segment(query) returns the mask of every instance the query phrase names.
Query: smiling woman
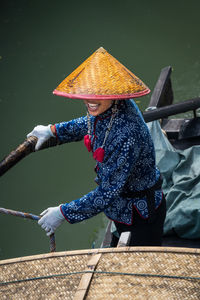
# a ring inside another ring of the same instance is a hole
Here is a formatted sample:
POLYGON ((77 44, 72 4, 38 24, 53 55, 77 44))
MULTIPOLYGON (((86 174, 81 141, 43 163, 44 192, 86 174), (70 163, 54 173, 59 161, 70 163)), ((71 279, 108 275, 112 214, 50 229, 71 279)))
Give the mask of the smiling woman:
MULTIPOLYGON (((155 153, 153 144, 150 134, 141 114, 132 97, 140 97, 151 92, 143 82, 101 47, 96 51, 73 72, 54 90, 54 94, 70 98, 83 99, 87 109, 87 116, 69 121, 46 126, 38 125, 27 137, 34 135, 38 138, 36 149, 37 151, 44 142, 53 136, 63 143, 84 140, 85 145, 96 161, 96 178, 97 188, 80 198, 58 206, 48 208, 42 213, 42 217, 38 222, 48 235, 52 234, 65 220, 72 224, 88 219, 102 212, 110 219, 114 220, 118 233, 128 230, 132 232, 132 238, 129 245, 161 245, 161 241, 165 216, 165 201, 161 189, 160 173, 155 164, 155 153)), ((117 237, 113 235, 112 247, 116 245, 117 237)))

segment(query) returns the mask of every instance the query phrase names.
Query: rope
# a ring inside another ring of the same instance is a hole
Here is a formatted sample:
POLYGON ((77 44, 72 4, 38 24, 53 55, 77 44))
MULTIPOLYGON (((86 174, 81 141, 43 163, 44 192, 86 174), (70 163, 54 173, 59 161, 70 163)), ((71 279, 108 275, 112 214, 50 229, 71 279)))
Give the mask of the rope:
POLYGON ((90 273, 96 274, 115 275, 133 276, 144 277, 152 277, 161 278, 174 279, 193 280, 200 280, 200 277, 181 276, 171 275, 163 275, 155 274, 135 273, 127 273, 121 272, 93 271, 78 271, 76 272, 65 273, 59 274, 51 274, 53 275, 35 277, 22 279, 10 281, 2 282, 0 282, 0 286, 5 285, 7 285, 17 283, 32 281, 37 280, 45 279, 49 279, 58 277, 62 277, 66 276, 83 274, 90 273))

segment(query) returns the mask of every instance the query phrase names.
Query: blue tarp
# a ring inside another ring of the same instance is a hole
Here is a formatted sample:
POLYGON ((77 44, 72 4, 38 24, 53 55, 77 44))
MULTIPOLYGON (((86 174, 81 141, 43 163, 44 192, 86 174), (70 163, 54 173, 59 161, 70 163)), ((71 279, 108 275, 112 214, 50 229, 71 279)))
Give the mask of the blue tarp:
POLYGON ((180 237, 183 238, 195 239, 200 238, 200 146, 194 146, 185 150, 177 150, 172 146, 162 131, 159 121, 155 121, 148 124, 154 142, 156 153, 156 161, 163 177, 163 191, 166 197, 167 205, 167 214, 164 229, 164 234, 167 235, 175 233, 180 237))

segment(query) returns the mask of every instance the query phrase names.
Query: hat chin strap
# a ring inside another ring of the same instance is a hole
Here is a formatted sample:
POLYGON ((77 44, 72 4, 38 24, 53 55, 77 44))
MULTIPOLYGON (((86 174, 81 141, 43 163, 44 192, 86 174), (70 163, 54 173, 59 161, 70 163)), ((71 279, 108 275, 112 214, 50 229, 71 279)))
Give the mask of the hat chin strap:
MULTIPOLYGON (((114 101, 114 105, 112 108, 112 113, 110 121, 107 128, 102 146, 96 149, 93 154, 93 158, 101 163, 103 162, 105 154, 105 152, 104 148, 107 138, 112 127, 112 125, 114 121, 114 119, 118 111, 117 105, 118 101, 114 101)), ((90 116, 88 112, 87 113, 88 132, 88 134, 84 136, 84 143, 89 152, 93 151, 92 150, 91 139, 91 125, 90 116)))

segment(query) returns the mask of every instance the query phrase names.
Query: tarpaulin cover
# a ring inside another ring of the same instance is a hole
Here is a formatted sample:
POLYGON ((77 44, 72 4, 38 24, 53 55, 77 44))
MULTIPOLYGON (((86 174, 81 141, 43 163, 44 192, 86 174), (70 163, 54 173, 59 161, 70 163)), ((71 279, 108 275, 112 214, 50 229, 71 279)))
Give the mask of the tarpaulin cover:
POLYGON ((178 150, 174 148, 163 133, 159 121, 155 121, 148 124, 154 143, 156 151, 156 161, 163 177, 163 189, 167 202, 167 214, 164 229, 164 234, 168 235, 176 233, 179 237, 184 238, 195 239, 200 238, 200 146, 194 146, 185 150, 178 150))

